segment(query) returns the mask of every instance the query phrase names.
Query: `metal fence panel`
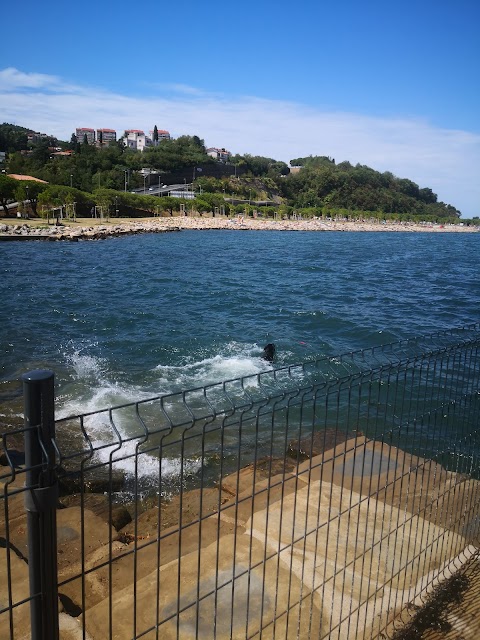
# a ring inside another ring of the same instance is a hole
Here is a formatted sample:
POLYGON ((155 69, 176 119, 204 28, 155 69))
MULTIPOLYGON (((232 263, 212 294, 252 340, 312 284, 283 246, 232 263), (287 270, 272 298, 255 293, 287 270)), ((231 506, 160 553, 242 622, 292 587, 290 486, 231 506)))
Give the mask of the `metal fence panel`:
MULTIPOLYGON (((39 627, 34 615, 29 620, 29 605, 41 602, 59 621, 61 638, 133 640, 139 638, 392 638, 441 584, 477 558, 480 526, 479 407, 480 400, 479 367, 480 326, 475 325, 371 349, 331 357, 99 411, 56 419, 54 437, 45 437, 45 417, 25 425, 26 439, 41 442, 41 460, 14 461, 10 443, 20 431, 3 433, 4 465, 0 469, 2 487, 0 531, 0 640, 29 637, 29 626, 39 627), (24 493, 48 485, 57 483, 60 495, 56 511, 56 555, 60 615, 42 585, 30 588, 26 561, 32 552, 23 504, 24 493), (30 473, 38 469, 41 480, 30 473)), ((55 637, 45 630, 33 638, 55 637)))

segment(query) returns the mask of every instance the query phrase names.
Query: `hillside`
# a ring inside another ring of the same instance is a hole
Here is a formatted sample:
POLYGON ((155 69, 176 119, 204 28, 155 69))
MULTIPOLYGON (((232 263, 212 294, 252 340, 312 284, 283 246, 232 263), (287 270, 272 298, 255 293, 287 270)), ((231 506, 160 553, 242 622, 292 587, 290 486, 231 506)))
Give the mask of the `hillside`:
MULTIPOLYGON (((5 123, 0 126, 0 151, 7 150, 7 173, 24 174, 43 179, 52 185, 64 185, 90 194, 99 189, 121 192, 159 184, 192 183, 197 194, 203 194, 202 200, 216 207, 226 199, 238 205, 240 201, 257 204, 269 214, 268 208, 282 207, 282 214, 289 216, 296 212, 305 217, 317 215, 332 215, 346 217, 392 217, 432 220, 457 220, 461 214, 454 206, 438 201, 436 194, 429 187, 421 187, 409 179, 396 177, 390 172, 381 173, 365 165, 353 165, 347 161, 336 163, 334 159, 324 156, 314 156, 292 159, 291 166, 301 167, 292 173, 286 163, 270 158, 246 154, 233 156, 229 165, 219 164, 207 155, 204 142, 198 136, 182 136, 174 140, 162 140, 157 147, 140 152, 125 148, 121 141, 102 148, 74 142, 71 155, 52 156, 50 138, 27 144, 28 129, 5 123), (153 175, 140 174, 140 169, 151 169, 153 175)), ((68 143, 57 143, 66 148, 68 143)))

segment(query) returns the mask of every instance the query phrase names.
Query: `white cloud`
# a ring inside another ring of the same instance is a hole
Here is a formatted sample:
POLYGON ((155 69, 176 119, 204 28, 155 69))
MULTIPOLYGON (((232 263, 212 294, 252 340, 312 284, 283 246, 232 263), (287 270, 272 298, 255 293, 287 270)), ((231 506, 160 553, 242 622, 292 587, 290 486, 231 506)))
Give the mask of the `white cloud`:
POLYGON ((44 74, 32 73, 25 73, 11 67, 0 70, 0 88, 1 92, 15 89, 34 88, 45 88, 59 84, 59 80, 54 76, 44 74))
POLYGON ((30 127, 68 140, 76 126, 111 127, 120 133, 127 128, 153 129, 154 124, 170 131, 172 135, 195 134, 205 139, 207 145, 225 147, 233 152, 263 155, 286 161, 308 155, 327 155, 335 158, 337 162, 344 160, 368 165, 380 171, 390 171, 399 176, 412 179, 422 187, 431 187, 441 199, 458 207, 466 218, 480 214, 480 185, 478 179, 480 160, 480 135, 468 132, 437 128, 423 120, 409 117, 383 118, 317 109, 292 102, 269 100, 246 96, 211 95, 192 87, 167 87, 157 96, 133 97, 90 87, 69 85, 53 76, 26 73, 10 68, 0 71, 0 120, 30 127))

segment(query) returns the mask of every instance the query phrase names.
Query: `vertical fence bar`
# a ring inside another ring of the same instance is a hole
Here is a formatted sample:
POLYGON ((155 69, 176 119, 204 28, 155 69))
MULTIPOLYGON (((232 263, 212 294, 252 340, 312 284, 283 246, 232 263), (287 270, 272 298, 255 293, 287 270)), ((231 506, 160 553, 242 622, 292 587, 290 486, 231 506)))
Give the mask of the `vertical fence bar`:
POLYGON ((22 375, 24 399, 26 481, 25 506, 27 510, 31 621, 31 640, 59 640, 58 612, 57 555, 56 512, 58 489, 54 471, 55 460, 54 441, 55 433, 54 410, 54 373, 47 370, 35 370, 22 375))

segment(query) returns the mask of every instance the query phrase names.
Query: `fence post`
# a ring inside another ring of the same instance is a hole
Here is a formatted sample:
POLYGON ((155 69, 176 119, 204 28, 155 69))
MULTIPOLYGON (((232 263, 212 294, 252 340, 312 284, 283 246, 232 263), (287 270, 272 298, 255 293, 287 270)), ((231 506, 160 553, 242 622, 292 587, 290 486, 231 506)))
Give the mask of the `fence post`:
POLYGON ((56 512, 58 493, 58 486, 54 469, 55 465, 55 449, 53 443, 55 435, 54 408, 54 372, 46 370, 35 370, 22 375, 24 399, 26 479, 25 505, 27 512, 28 538, 28 556, 30 587, 31 640, 59 640, 58 618, 57 551, 56 512))

